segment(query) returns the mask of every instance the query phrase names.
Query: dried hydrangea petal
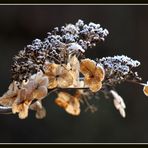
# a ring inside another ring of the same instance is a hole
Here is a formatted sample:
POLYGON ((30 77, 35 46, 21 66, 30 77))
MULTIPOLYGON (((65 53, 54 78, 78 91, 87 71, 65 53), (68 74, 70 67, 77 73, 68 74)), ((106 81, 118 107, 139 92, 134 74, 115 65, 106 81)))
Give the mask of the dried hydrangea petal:
POLYGON ((86 77, 84 81, 86 85, 90 86, 89 87, 92 92, 96 92, 99 91, 102 87, 102 82, 99 81, 99 83, 97 80, 89 78, 86 77))
POLYGON ((55 77, 51 77, 49 78, 48 89, 52 89, 56 87, 57 87, 58 83, 57 85, 57 81, 55 77))
POLYGON ((144 94, 147 96, 148 96, 148 84, 146 84, 143 89, 144 94))
POLYGON ((61 107, 65 109, 68 105, 68 102, 61 98, 56 98, 55 101, 56 104, 61 107))
POLYGON ((43 76, 39 83, 41 87, 42 86, 46 86, 47 88, 49 81, 47 76, 43 76))
POLYGON ((4 106, 11 106, 17 97, 18 93, 18 89, 19 91, 18 86, 19 84, 15 81, 13 81, 9 86, 8 91, 1 97, 0 98, 0 104, 4 106))
POLYGON ((59 75, 61 76, 57 78, 58 86, 59 87, 61 88, 65 88, 73 84, 73 78, 71 74, 67 71, 67 72, 62 75, 59 75))
POLYGON ((73 79, 73 86, 77 87, 78 85, 79 79, 79 75, 80 65, 79 61, 76 56, 72 56, 74 57, 71 57, 68 63, 70 65, 66 65, 69 66, 68 70, 69 68, 69 73, 72 75, 73 79))
POLYGON ((123 99, 116 91, 112 90, 110 91, 116 101, 124 108, 126 108, 126 106, 123 99))
POLYGON ((28 117, 28 112, 29 106, 31 103, 31 101, 28 101, 28 100, 20 104, 16 103, 18 102, 13 103, 12 108, 12 112, 15 113, 13 114, 18 113, 20 119, 26 119, 24 118, 28 117))
POLYGON ((47 88, 48 87, 42 86, 41 86, 33 92, 33 98, 38 99, 42 99, 47 96, 48 91, 47 88))
POLYGON ((103 81, 105 76, 105 71, 103 67, 99 64, 97 64, 97 68, 96 68, 95 72, 94 76, 95 74, 96 79, 100 79, 100 81, 103 81))
POLYGON ((114 98, 113 102, 116 109, 119 110, 120 113, 123 118, 125 118, 126 115, 125 110, 126 106, 122 98, 116 91, 112 90, 110 91, 114 98))
POLYGON ((64 92, 60 92, 58 95, 58 97, 55 101, 56 104, 65 109, 66 112, 72 115, 79 115, 80 113, 80 104, 79 99, 69 94, 64 92))
POLYGON ((57 72, 57 68, 60 66, 58 64, 50 63, 48 65, 47 63, 44 67, 45 74, 48 76, 55 76, 57 72))
POLYGON ((88 59, 83 59, 85 60, 81 60, 80 67, 81 73, 84 75, 92 75, 92 74, 95 70, 96 69, 96 65, 95 61, 88 59))
POLYGON ((80 114, 80 103, 78 99, 74 97, 73 97, 68 105, 65 110, 67 112, 72 115, 77 116, 80 114))
POLYGON ((103 67, 100 65, 98 64, 97 66, 96 64, 93 60, 87 59, 83 59, 85 60, 82 60, 80 65, 80 69, 85 78, 84 79, 85 84, 89 86, 91 91, 94 92, 95 92, 99 91, 102 87, 102 82, 100 81, 103 81, 105 76, 105 73, 103 67))
POLYGON ((36 102, 30 105, 30 109, 37 111, 36 112, 36 118, 39 119, 44 119, 42 118, 46 117, 46 111, 44 107, 42 105, 41 101, 36 101, 36 102))
POLYGON ((119 111, 121 116, 124 118, 126 117, 126 113, 124 108, 120 108, 119 111))

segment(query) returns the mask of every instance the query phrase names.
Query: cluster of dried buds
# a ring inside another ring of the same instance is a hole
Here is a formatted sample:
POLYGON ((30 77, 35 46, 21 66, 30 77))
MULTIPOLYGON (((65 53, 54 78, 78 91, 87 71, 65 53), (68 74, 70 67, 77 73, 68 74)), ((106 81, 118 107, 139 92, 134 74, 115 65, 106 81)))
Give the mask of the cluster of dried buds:
POLYGON ((41 40, 37 39, 33 41, 32 45, 29 45, 22 50, 14 57, 14 61, 12 65, 12 82, 9 87, 7 92, 0 98, 0 103, 5 110, 11 108, 13 114, 18 113, 19 118, 23 119, 28 117, 28 113, 29 109, 36 111, 36 118, 41 119, 46 116, 46 111, 42 104, 42 100, 48 96, 52 92, 56 92, 57 96, 55 103, 62 108, 68 113, 76 116, 80 114, 80 104, 84 102, 93 113, 96 108, 88 102, 94 98, 99 97, 100 93, 103 93, 105 97, 113 98, 113 102, 116 109, 119 110, 120 114, 124 117, 126 116, 125 111, 126 106, 121 96, 116 92, 115 87, 116 85, 126 81, 139 84, 144 86, 143 91, 148 97, 148 84, 141 83, 141 78, 139 78, 137 72, 133 72, 133 68, 138 66, 141 64, 137 60, 133 60, 129 57, 125 56, 104 57, 100 59, 93 60, 85 57, 85 50, 94 46, 101 41, 104 41, 104 39, 108 34, 108 30, 101 28, 99 24, 92 23, 86 24, 81 20, 79 20, 75 25, 71 24, 66 25, 61 27, 60 29, 56 27, 52 32, 48 33, 48 37, 42 42, 41 40))

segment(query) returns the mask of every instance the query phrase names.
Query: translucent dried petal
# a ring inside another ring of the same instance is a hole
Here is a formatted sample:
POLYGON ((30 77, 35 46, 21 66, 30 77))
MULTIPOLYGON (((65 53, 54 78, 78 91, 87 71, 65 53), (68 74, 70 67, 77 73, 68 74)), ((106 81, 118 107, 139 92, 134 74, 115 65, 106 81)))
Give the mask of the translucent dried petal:
POLYGON ((19 91, 19 96, 20 102, 26 99, 27 95, 28 91, 27 93, 27 89, 23 88, 19 91))
POLYGON ((56 104, 61 107, 65 109, 68 105, 68 102, 61 98, 56 98, 55 101, 56 104))
POLYGON ((49 77, 44 76, 39 83, 41 87, 42 86, 48 86, 49 81, 48 78, 49 77))
POLYGON ((115 99, 114 98, 113 102, 116 109, 119 110, 120 107, 121 109, 121 104, 115 99))
POLYGON ((126 114, 124 108, 120 108, 119 111, 122 117, 125 118, 126 116, 126 114))
POLYGON ((57 81, 55 77, 49 77, 48 89, 52 89, 56 87, 57 87, 58 83, 57 85, 57 81))
POLYGON ((143 89, 144 94, 147 96, 148 96, 148 84, 146 84, 143 89))
POLYGON ((12 111, 15 115, 15 113, 19 113, 19 117, 20 119, 24 119, 24 118, 28 117, 28 112, 29 106, 31 103, 31 101, 28 101, 28 100, 20 104, 16 103, 18 102, 13 103, 12 107, 12 111))
MULTIPOLYGON (((124 108, 126 108, 126 106, 123 99, 116 91, 112 90, 110 91, 113 96, 115 100, 117 102, 124 108)), ((116 104, 117 104, 118 103, 116 103, 116 104)))
POLYGON ((103 67, 101 65, 97 64, 97 67, 95 71, 95 75, 94 73, 96 79, 100 79, 98 80, 103 81, 105 76, 105 72, 103 67))
POLYGON ((20 119, 24 119, 28 117, 28 110, 29 106, 25 104, 22 104, 22 108, 20 112, 19 110, 19 117, 20 119))
POLYGON ((85 84, 89 86, 89 87, 92 92, 96 92, 100 90, 102 87, 102 82, 100 81, 103 81, 105 76, 105 72, 102 66, 98 64, 97 66, 96 63, 96 62, 92 60, 88 59, 85 59, 81 61, 80 68, 81 71, 84 76, 84 80, 85 84))
POLYGON ((36 102, 31 105, 30 104, 30 109, 37 111, 36 112, 36 118, 39 119, 43 119, 46 115, 46 111, 44 107, 42 105, 41 101, 36 101, 36 102))
POLYGON ((77 87, 79 82, 79 75, 80 65, 79 61, 76 56, 72 56, 74 57, 71 57, 68 64, 69 64, 69 70, 70 68, 69 73, 72 75, 73 79, 73 86, 77 87))
POLYGON ((42 109, 38 110, 36 114, 36 118, 39 119, 44 119, 42 118, 46 117, 46 110, 43 106, 42 109))
POLYGON ((57 73, 57 68, 60 66, 58 64, 50 63, 48 64, 46 64, 44 68, 45 74, 48 76, 53 75, 51 76, 55 76, 57 73))
POLYGON ((98 91, 102 88, 102 82, 99 81, 94 78, 92 78, 88 76, 86 76, 84 80, 85 84, 89 86, 91 91, 93 92, 97 92, 98 91))
POLYGON ((55 101, 56 104, 65 109, 66 112, 73 115, 79 115, 80 113, 80 104, 79 99, 69 94, 64 92, 60 92, 58 95, 58 97, 55 101))
POLYGON ((79 70, 80 66, 80 65, 79 61, 75 55, 69 59, 68 63, 69 63, 72 70, 72 71, 76 71, 79 70))
POLYGON ((67 73, 66 71, 63 75, 59 75, 61 76, 57 78, 58 87, 65 88, 73 84, 73 78, 71 74, 67 71, 67 73))
POLYGON ((73 97, 68 105, 65 110, 66 112, 72 115, 77 116, 80 114, 80 103, 78 99, 74 97, 73 97))
POLYGON ((81 60, 80 66, 80 70, 83 75, 92 75, 94 72, 96 68, 96 64, 95 61, 88 59, 83 59, 85 60, 81 60))
POLYGON ((41 86, 33 92, 33 98, 36 99, 42 99, 47 96, 48 91, 46 87, 45 86, 41 86))
POLYGON ((17 97, 18 93, 18 83, 17 85, 16 81, 13 81, 9 86, 8 91, 1 97, 0 98, 0 104, 4 106, 11 106, 17 97))

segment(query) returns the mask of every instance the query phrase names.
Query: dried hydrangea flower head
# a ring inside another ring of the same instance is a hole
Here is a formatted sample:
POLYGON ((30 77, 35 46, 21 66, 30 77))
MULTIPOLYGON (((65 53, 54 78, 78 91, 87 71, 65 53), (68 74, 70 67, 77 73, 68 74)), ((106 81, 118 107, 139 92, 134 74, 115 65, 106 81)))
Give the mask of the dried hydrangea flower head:
POLYGON ((140 62, 132 59, 124 55, 109 57, 104 57, 100 59, 91 59, 84 54, 86 50, 95 46, 102 41, 105 41, 105 38, 109 33, 107 29, 103 29, 100 25, 92 22, 85 24, 83 20, 79 20, 74 24, 70 24, 60 27, 56 27, 50 32, 48 32, 47 36, 42 42, 39 38, 34 40, 31 45, 28 45, 13 58, 13 63, 11 68, 12 76, 12 82, 9 87, 7 92, 0 98, 0 113, 6 113, 11 110, 12 114, 18 113, 19 119, 25 119, 28 115, 30 109, 36 111, 36 118, 41 119, 46 116, 46 111, 42 104, 42 100, 48 96, 51 92, 56 92, 57 96, 55 99, 55 103, 62 108, 68 113, 75 116, 79 115, 81 111, 80 104, 87 104, 87 110, 90 109, 93 113, 96 109, 93 104, 90 104, 90 101, 98 97, 103 93, 105 98, 113 98, 113 103, 115 107, 120 113, 122 117, 126 116, 125 110, 126 106, 121 96, 116 92, 115 87, 116 85, 126 81, 138 84, 144 86, 143 91, 147 97, 148 95, 148 84, 142 83, 142 80, 134 70, 134 69, 140 65, 140 62))

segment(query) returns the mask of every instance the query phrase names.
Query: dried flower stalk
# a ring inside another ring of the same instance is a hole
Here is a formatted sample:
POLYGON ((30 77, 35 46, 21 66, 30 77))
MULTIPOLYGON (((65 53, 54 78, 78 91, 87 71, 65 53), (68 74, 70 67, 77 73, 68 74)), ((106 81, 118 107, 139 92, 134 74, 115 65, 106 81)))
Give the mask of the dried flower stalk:
POLYGON ((29 109, 36 111, 36 118, 41 119, 46 116, 46 111, 42 104, 42 100, 47 97, 50 93, 55 92, 57 93, 57 97, 54 102, 68 113, 72 115, 78 116, 81 111, 80 107, 81 103, 87 105, 87 110, 89 109, 93 112, 97 110, 94 105, 89 103, 89 101, 98 97, 102 92, 106 98, 113 98, 113 102, 115 107, 120 113, 122 117, 126 116, 125 110, 126 106, 121 96, 116 92, 115 87, 116 85, 126 81, 129 82, 136 83, 143 86, 144 95, 148 96, 148 84, 142 83, 142 80, 134 70, 132 69, 139 66, 140 62, 123 55, 111 57, 105 57, 93 60, 85 56, 85 52, 88 48, 92 48, 105 39, 105 38, 109 33, 107 29, 103 29, 99 24, 92 23, 86 24, 81 20, 77 20, 76 24, 68 24, 59 28, 55 27, 52 32, 48 32, 47 38, 42 41, 38 39, 34 40, 31 45, 28 45, 13 58, 13 63, 11 68, 12 74, 12 82, 9 87, 7 92, 0 98, 0 113, 7 113, 12 112, 13 114, 18 113, 20 119, 25 119, 28 115, 29 109), (69 90, 73 91, 72 95, 69 90))

